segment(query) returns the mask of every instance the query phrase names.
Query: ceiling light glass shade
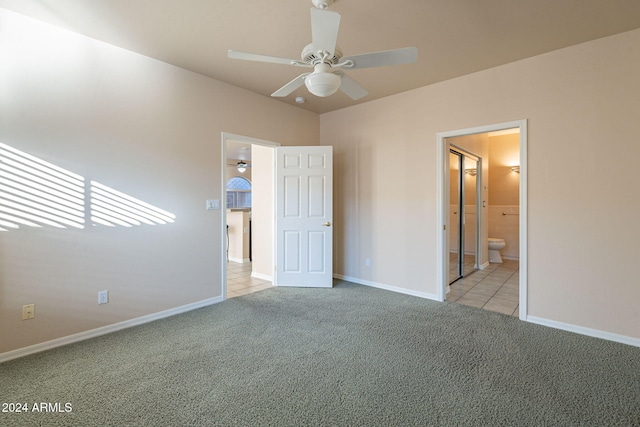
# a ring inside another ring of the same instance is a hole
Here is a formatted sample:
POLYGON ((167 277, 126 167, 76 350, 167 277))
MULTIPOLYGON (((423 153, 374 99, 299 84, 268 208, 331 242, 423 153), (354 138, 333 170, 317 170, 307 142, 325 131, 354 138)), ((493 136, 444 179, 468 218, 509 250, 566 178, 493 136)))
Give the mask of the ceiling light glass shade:
POLYGON ((335 93, 340 88, 341 78, 339 76, 330 72, 313 72, 305 78, 305 84, 309 92, 319 97, 326 97, 335 93))
POLYGON ((247 170, 246 169, 247 164, 243 162, 238 162, 237 164, 237 168, 238 172, 243 173, 247 170))

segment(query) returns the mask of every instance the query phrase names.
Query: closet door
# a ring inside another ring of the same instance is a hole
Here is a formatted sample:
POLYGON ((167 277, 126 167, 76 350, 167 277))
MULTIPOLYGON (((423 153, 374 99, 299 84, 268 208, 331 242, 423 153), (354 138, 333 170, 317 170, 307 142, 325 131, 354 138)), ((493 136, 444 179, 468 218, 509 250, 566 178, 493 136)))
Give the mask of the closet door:
POLYGON ((450 226, 449 235, 449 284, 472 273, 479 268, 478 259, 479 250, 478 249, 480 225, 480 206, 479 202, 481 189, 481 180, 478 174, 481 169, 481 158, 473 154, 451 145, 449 163, 450 171, 449 175, 450 179, 449 185, 450 193, 449 222, 450 226))
POLYGON ((450 149, 449 167, 450 165, 450 194, 449 223, 450 225, 448 247, 449 247, 449 283, 452 283, 462 277, 464 264, 464 210, 463 195, 464 191, 463 180, 464 169, 463 154, 450 149))

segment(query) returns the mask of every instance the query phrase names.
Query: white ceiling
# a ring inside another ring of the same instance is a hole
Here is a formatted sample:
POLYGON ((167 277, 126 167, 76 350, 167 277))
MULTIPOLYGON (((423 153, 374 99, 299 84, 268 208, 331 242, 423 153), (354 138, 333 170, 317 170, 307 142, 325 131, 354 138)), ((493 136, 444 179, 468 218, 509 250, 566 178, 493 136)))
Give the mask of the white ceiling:
MULTIPOLYGON (((340 92, 328 98, 320 98, 310 95, 303 86, 282 101, 319 113, 327 112, 467 74, 601 37, 640 28, 640 0, 338 0, 329 8, 342 16, 338 43, 345 56, 411 46, 418 47, 418 64, 347 71, 349 75, 371 92, 367 97, 355 102, 340 92), (293 99, 303 95, 308 101, 300 106, 293 99)), ((267 96, 307 69, 292 66, 227 59, 227 49, 298 59, 302 48, 311 41, 310 14, 311 0, 0 0, 0 6, 246 89, 267 96)))
POLYGON ((230 165, 236 164, 238 160, 242 160, 248 163, 250 163, 252 159, 252 145, 231 140, 227 140, 226 152, 227 164, 230 165))

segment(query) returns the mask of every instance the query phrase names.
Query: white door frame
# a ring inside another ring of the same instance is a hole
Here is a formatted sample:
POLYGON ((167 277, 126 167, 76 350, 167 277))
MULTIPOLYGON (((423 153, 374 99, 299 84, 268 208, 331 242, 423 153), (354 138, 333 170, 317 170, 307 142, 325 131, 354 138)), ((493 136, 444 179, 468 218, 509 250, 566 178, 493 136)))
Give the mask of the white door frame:
MULTIPOLYGON (((246 136, 229 133, 223 131, 221 134, 221 160, 220 167, 221 171, 220 188, 220 193, 221 197, 220 208, 222 212, 220 228, 221 236, 221 255, 220 259, 221 263, 221 291, 223 300, 227 300, 227 273, 226 246, 226 225, 227 221, 226 208, 226 161, 227 141, 234 141, 243 143, 252 144, 275 148, 281 145, 280 143, 255 138, 246 136)), ((275 187, 272 192, 275 196, 275 187)), ((272 277, 274 277, 274 273, 272 270, 272 277)), ((274 238, 272 233, 272 243, 274 238)), ((275 165, 273 165, 274 170, 275 172, 275 165)))
POLYGON ((519 178, 520 182, 519 195, 520 199, 519 236, 520 241, 519 250, 519 318, 525 321, 527 317, 527 270, 528 266, 527 249, 527 165, 527 119, 445 132, 437 133, 437 152, 438 156, 437 169, 438 186, 437 207, 437 217, 439 228, 437 241, 438 247, 437 297, 438 301, 444 301, 448 284, 447 271, 449 267, 446 237, 450 226, 448 216, 448 191, 449 145, 446 138, 475 134, 491 132, 515 128, 519 128, 520 134, 520 174, 519 178))

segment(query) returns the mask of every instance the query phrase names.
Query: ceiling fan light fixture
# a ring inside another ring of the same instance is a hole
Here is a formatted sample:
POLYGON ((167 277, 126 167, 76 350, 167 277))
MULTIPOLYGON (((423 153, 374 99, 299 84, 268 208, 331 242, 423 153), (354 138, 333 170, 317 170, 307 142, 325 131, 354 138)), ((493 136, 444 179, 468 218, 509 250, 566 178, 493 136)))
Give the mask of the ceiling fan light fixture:
POLYGON ((310 93, 319 97, 326 97, 336 93, 340 86, 341 81, 341 77, 331 72, 315 72, 308 75, 305 79, 305 84, 310 93))
POLYGON ((241 161, 237 163, 237 168, 238 172, 243 173, 245 172, 247 168, 247 164, 245 162, 241 161))

